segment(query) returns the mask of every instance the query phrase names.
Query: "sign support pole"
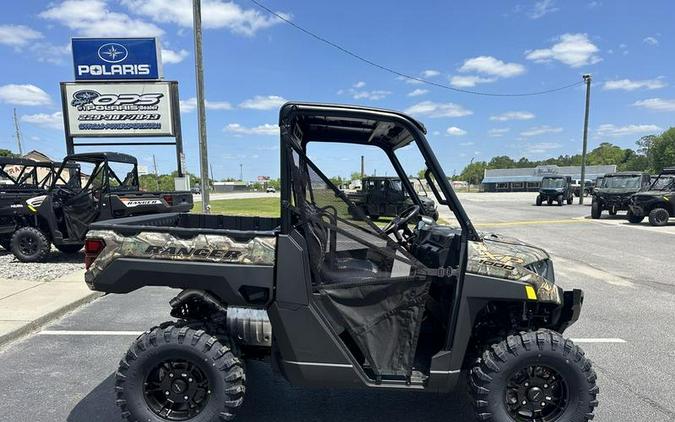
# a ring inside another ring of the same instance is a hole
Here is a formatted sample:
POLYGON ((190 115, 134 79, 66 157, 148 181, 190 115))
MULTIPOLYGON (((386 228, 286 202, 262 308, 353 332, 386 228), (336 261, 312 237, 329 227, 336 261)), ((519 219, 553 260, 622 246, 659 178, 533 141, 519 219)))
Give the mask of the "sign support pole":
POLYGON ((579 204, 584 205, 585 177, 586 163, 588 131, 589 116, 590 100, 591 78, 591 74, 584 74, 583 78, 586 84, 585 109, 584 121, 583 138, 582 154, 580 190, 579 199, 579 204))
POLYGON ((200 175, 201 181, 200 186, 202 201, 202 213, 209 213, 209 186, 207 138, 206 127, 206 119, 204 93, 203 58, 202 51, 202 37, 201 14, 201 0, 193 0, 193 17, 195 57, 196 90, 199 136, 200 164, 200 175))

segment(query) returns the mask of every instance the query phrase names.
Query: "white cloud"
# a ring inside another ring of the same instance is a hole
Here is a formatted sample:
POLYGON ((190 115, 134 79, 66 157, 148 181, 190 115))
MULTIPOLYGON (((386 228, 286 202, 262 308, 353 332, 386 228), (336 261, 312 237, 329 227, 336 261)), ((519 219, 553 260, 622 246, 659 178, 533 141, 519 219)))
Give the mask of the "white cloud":
POLYGON ((528 137, 536 136, 544 134, 553 133, 557 133, 562 132, 563 129, 559 127, 553 127, 546 125, 542 125, 540 126, 536 126, 524 131, 520 133, 521 136, 528 137))
POLYGON ((477 76, 469 75, 465 76, 459 75, 455 75, 450 78, 450 84, 455 87, 461 88, 472 87, 479 83, 491 83, 496 81, 496 78, 485 78, 477 76))
POLYGON ((353 88, 362 88, 366 86, 366 83, 363 81, 357 81, 353 86, 353 88))
POLYGON ((529 17, 533 19, 538 19, 548 14, 555 12, 559 10, 559 8, 555 7, 555 0, 538 0, 533 6, 529 13, 529 17))
POLYGON ((466 135, 467 131, 457 127, 453 126, 446 128, 446 133, 451 136, 462 136, 466 135))
POLYGON ((646 45, 656 46, 660 43, 659 42, 656 38, 650 36, 643 38, 643 43, 648 44, 646 45))
POLYGON ((45 62, 55 64, 62 64, 68 59, 71 53, 71 45, 69 42, 61 45, 56 45, 49 42, 37 42, 30 45, 29 49, 36 57, 39 62, 45 62))
POLYGON ((560 36, 557 40, 558 42, 549 48, 526 51, 526 58, 533 61, 541 63, 549 62, 553 60, 557 60, 574 68, 596 63, 602 60, 598 55, 599 48, 590 41, 587 34, 579 33, 573 34, 567 33, 560 36))
POLYGON ((412 79, 407 77, 401 76, 397 76, 396 79, 404 82, 410 84, 420 84, 425 83, 421 81, 416 79, 412 79))
POLYGON ((111 11, 105 0, 66 0, 60 3, 50 3, 47 9, 39 14, 41 18, 58 22, 79 34, 88 37, 96 37, 123 36, 127 37, 144 36, 157 36, 162 35, 164 31, 154 24, 133 18, 126 14, 111 11))
MULTIPOLYGON (((205 105, 206 109, 213 110, 230 110, 234 107, 228 102, 222 101, 213 101, 205 100, 205 105)), ((197 106, 197 101, 196 97, 192 97, 188 99, 180 101, 180 111, 183 113, 189 113, 195 110, 197 106)))
POLYGON ((549 152, 551 150, 559 149, 562 145, 556 142, 543 142, 527 145, 525 150, 526 154, 541 154, 549 152))
POLYGON ((430 91, 426 89, 420 89, 418 88, 408 93, 407 95, 411 97, 419 96, 427 94, 430 91))
POLYGON ((283 97, 274 95, 263 96, 259 96, 259 95, 244 101, 238 106, 245 109, 264 110, 268 110, 277 109, 281 107, 281 106, 288 101, 283 97))
POLYGON ((351 94, 354 99, 380 100, 392 94, 392 91, 382 90, 373 90, 369 91, 352 91, 351 94))
POLYGON ((17 84, 7 84, 9 85, 0 86, 0 101, 8 104, 17 105, 31 106, 46 105, 51 103, 51 99, 49 95, 39 87, 29 84, 25 84, 21 85, 17 84))
MULTIPOLYGON (((266 13, 252 8, 246 9, 231 1, 213 0, 203 0, 202 5, 202 24, 205 29, 212 29, 225 28, 234 33, 247 36, 254 36, 259 30, 266 29, 283 21, 266 13)), ((133 13, 146 16, 158 23, 173 23, 186 28, 192 28, 192 0, 121 0, 122 4, 126 6, 133 13)), ((281 12, 276 12, 285 18, 290 19, 291 15, 281 12)))
POLYGON ((11 47, 18 48, 24 47, 33 42, 44 37, 40 32, 23 25, 0 25, 0 43, 11 47))
POLYGON ((495 129, 491 129, 487 132, 490 137, 500 137, 509 132, 511 128, 493 128, 495 129))
POLYGON ((421 72, 422 77, 427 78, 432 78, 437 76, 440 75, 441 72, 437 70, 429 69, 421 72))
POLYGON ((655 79, 643 80, 632 80, 628 79, 614 80, 606 81, 603 86, 603 90, 619 90, 632 91, 638 89, 646 89, 650 90, 662 88, 668 85, 660 78, 655 79))
POLYGON ((405 110, 405 114, 421 115, 428 116, 433 118, 438 117, 461 117, 473 114, 471 110, 466 109, 460 105, 452 103, 438 103, 430 101, 423 101, 410 107, 405 110))
POLYGON ((624 126, 617 126, 613 124, 601 124, 597 129, 596 134, 601 137, 607 137, 609 136, 616 137, 628 135, 632 135, 646 133, 654 133, 659 132, 663 129, 658 126, 651 124, 643 124, 637 125, 633 124, 624 126))
POLYGON ((521 120, 529 120, 535 118, 535 116, 533 113, 525 111, 511 111, 496 115, 490 116, 490 120, 495 121, 500 121, 521 120))
POLYGON ((21 121, 33 125, 46 127, 59 130, 63 130, 63 117, 61 112, 56 112, 51 114, 43 113, 34 114, 30 115, 25 115, 21 116, 21 121))
POLYGON ((268 136, 279 135, 279 129, 278 125, 272 124, 265 124, 253 127, 247 127, 243 126, 238 123, 232 123, 227 125, 224 129, 225 132, 229 132, 238 135, 266 135, 268 136))
POLYGON ((525 68, 523 65, 516 63, 508 63, 491 56, 479 56, 471 58, 465 60, 463 64, 459 69, 460 72, 477 72, 495 77, 508 78, 520 75, 525 72, 525 68))
POLYGON ((475 143, 470 141, 466 142, 463 142, 458 145, 462 146, 470 146, 475 145, 475 143))
POLYGON ((176 51, 169 49, 162 49, 161 52, 162 62, 166 64, 176 64, 182 62, 189 54, 188 50, 183 49, 176 51))
POLYGON ((675 99, 651 98, 637 101, 632 105, 654 111, 666 111, 671 112, 675 111, 675 99))

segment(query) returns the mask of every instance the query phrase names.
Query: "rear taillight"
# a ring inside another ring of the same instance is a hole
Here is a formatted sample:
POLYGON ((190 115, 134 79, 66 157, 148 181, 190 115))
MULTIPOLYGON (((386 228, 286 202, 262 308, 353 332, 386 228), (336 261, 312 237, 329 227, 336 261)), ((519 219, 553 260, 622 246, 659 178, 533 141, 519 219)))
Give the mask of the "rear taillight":
POLYGON ((166 203, 170 206, 172 206, 174 201, 174 199, 172 195, 164 195, 163 198, 166 203))
POLYGON ((89 269, 91 265, 96 259, 106 246, 105 242, 101 239, 85 239, 85 269, 89 269))

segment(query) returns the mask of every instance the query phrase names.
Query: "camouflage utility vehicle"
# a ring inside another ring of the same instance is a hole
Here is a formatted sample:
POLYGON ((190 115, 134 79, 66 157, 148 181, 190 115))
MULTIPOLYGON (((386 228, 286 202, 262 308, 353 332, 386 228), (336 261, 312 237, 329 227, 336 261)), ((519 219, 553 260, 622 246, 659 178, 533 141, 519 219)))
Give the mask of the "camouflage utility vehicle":
POLYGON ((555 283, 554 265, 545 251, 510 238, 477 233, 425 138, 424 125, 396 111, 324 104, 288 103, 280 109, 281 157, 280 218, 221 216, 176 213, 94 222, 86 238, 86 281, 92 290, 122 294, 150 285, 184 289, 170 303, 173 320, 150 328, 133 342, 116 372, 115 395, 124 417, 131 421, 209 421, 233 419, 246 394, 246 360, 262 359, 293 385, 324 388, 364 388, 444 393, 466 387, 461 374, 467 374, 477 417, 485 421, 586 421, 593 418, 598 388, 590 360, 563 332, 578 319, 584 298, 581 289, 565 291, 555 283), (354 203, 327 177, 307 151, 331 147, 331 157, 353 157, 356 147, 370 147, 389 158, 412 204, 381 229, 365 215, 351 216, 354 203), (425 177, 436 199, 455 217, 455 227, 438 225, 431 217, 421 215, 422 202, 405 173, 400 154, 409 159, 411 153, 419 153, 419 162, 425 163, 425 177))
POLYGON ((591 207, 591 217, 594 219, 599 219, 603 211, 607 210, 611 216, 616 215, 618 211, 629 211, 629 203, 631 195, 650 186, 650 174, 639 172, 619 172, 607 174, 603 177, 601 185, 596 187, 593 191, 593 197, 591 207))
POLYGON ((653 182, 648 190, 637 193, 631 196, 629 206, 630 208, 628 218, 631 223, 640 223, 646 216, 652 226, 663 226, 668 224, 669 219, 675 217, 675 167, 664 169, 658 177, 653 182))
POLYGON ((5 221, 5 230, 10 236, 9 248, 20 261, 31 262, 43 260, 50 250, 52 244, 61 252, 74 253, 82 249, 86 232, 90 223, 101 220, 172 211, 189 211, 192 207, 192 194, 188 192, 140 192, 136 158, 125 154, 104 152, 68 155, 53 176, 49 189, 43 194, 26 199, 12 218, 5 221))
MULTIPOLYGON (((413 202, 403 187, 401 179, 397 177, 381 177, 371 176, 362 178, 362 187, 359 192, 347 194, 349 198, 356 208, 360 209, 360 214, 365 214, 373 220, 378 220, 380 216, 389 217, 394 217, 398 215, 403 211, 413 205, 413 202)), ((425 196, 419 196, 422 206, 421 213, 431 217, 436 221, 438 218, 438 212, 435 202, 431 199, 425 196)), ((355 217, 358 212, 351 212, 355 217)))
POLYGON ((571 177, 567 176, 545 176, 542 180, 537 198, 536 199, 536 205, 540 207, 544 201, 550 206, 555 201, 561 207, 565 201, 568 204, 572 204, 574 196, 571 177))
POLYGON ((11 237, 16 228, 15 221, 29 215, 30 211, 25 206, 26 200, 45 193, 54 180, 54 176, 61 163, 50 162, 39 162, 25 158, 11 157, 0 157, 0 244, 4 249, 9 250, 11 237))

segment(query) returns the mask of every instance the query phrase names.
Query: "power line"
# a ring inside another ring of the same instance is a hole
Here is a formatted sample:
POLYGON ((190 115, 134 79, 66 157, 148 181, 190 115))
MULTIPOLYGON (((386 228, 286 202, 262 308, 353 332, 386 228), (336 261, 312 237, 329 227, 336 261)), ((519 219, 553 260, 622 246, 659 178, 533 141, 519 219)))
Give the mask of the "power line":
POLYGON ((319 35, 297 24, 280 14, 270 9, 256 0, 248 0, 253 4, 289 25, 311 37, 371 66, 403 78, 436 87, 456 92, 475 95, 497 97, 521 97, 543 95, 567 89, 584 84, 584 81, 577 82, 546 90, 523 93, 495 93, 476 91, 457 88, 444 84, 407 74, 386 66, 379 64, 319 35))

